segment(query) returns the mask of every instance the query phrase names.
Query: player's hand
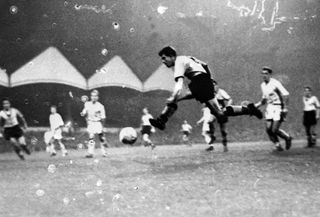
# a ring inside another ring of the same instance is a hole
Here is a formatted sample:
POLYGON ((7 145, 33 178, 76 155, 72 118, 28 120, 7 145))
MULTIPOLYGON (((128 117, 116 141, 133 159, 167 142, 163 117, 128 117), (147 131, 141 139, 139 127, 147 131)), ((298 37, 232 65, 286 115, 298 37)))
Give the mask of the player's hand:
POLYGON ((175 103, 176 101, 176 99, 172 96, 167 99, 167 103, 171 104, 169 103, 175 103))
POLYGON ((288 112, 288 109, 287 108, 283 108, 281 112, 281 118, 284 122, 286 120, 288 112))

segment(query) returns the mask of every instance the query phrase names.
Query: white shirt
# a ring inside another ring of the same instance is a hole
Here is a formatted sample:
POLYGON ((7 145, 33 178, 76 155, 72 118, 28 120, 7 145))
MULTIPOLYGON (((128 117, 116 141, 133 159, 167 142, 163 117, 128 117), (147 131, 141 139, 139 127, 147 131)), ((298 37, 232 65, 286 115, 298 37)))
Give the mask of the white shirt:
POLYGON ((150 114, 146 114, 142 116, 142 125, 145 126, 151 126, 149 119, 152 119, 154 117, 150 114))
POLYGON ((101 121, 101 120, 106 118, 105 112, 105 108, 100 102, 96 102, 94 103, 91 101, 89 101, 85 103, 84 108, 82 112, 83 113, 86 115, 87 115, 87 120, 93 122, 97 122, 101 121))
POLYGON ((225 106, 225 102, 226 100, 230 100, 231 98, 229 94, 224 90, 220 88, 219 87, 218 91, 215 96, 221 107, 222 108, 226 107, 225 106))
POLYGON ((264 82, 261 84, 262 96, 263 99, 266 99, 268 104, 278 105, 282 105, 282 96, 288 96, 289 94, 289 93, 283 86, 279 81, 271 77, 268 83, 264 82))
POLYGON ((60 127, 64 125, 63 119, 62 118, 60 114, 56 113, 55 114, 51 114, 49 117, 50 127, 52 131, 53 131, 60 127))
POLYGON ((182 124, 182 131, 186 132, 190 132, 192 129, 191 125, 187 124, 182 124))
POLYGON ((211 113, 210 109, 208 107, 204 107, 206 108, 203 108, 203 116, 201 120, 206 123, 208 123, 214 120, 214 117, 211 113))
POLYGON ((173 67, 174 73, 174 77, 176 81, 178 79, 176 78, 187 76, 189 73, 194 72, 200 72, 207 73, 205 69, 203 68, 202 64, 206 64, 205 63, 193 57, 185 56, 177 56, 175 62, 174 69, 173 67))
POLYGON ((4 121, 4 128, 8 128, 13 127, 19 124, 18 120, 18 116, 23 117, 23 116, 20 111, 14 108, 11 108, 7 111, 4 110, 0 111, 0 117, 1 121, 4 121))
POLYGON ((320 104, 318 98, 316 96, 312 96, 309 98, 308 98, 304 96, 303 99, 304 107, 304 111, 311 111, 316 110, 320 108, 320 104))

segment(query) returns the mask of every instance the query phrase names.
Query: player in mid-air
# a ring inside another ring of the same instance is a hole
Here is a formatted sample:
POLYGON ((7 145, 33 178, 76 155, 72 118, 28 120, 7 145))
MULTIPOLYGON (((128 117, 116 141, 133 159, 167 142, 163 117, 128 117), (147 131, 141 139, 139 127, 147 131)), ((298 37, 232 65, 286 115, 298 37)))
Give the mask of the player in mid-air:
POLYGON ((262 98, 257 104, 256 102, 256 107, 260 108, 259 107, 266 104, 265 118, 266 120, 266 131, 271 141, 274 143, 275 151, 282 151, 284 150, 279 141, 279 137, 285 140, 285 147, 288 151, 291 147, 292 137, 286 132, 280 128, 281 124, 285 119, 287 115, 288 111, 289 92, 285 89, 281 82, 273 78, 272 77, 273 70, 268 67, 263 67, 261 72, 263 81, 261 84, 262 98))
POLYGON ((109 146, 104 135, 104 125, 106 117, 105 111, 105 107, 98 101, 99 99, 99 93, 97 90, 93 90, 90 97, 90 101, 85 102, 83 111, 81 112, 81 116, 82 116, 86 117, 87 125, 87 129, 89 136, 88 149, 88 153, 85 158, 93 158, 95 153, 95 135, 98 135, 100 141, 101 151, 103 157, 106 157, 107 155, 105 148, 109 146))
POLYGON ((183 124, 181 126, 181 130, 183 134, 183 137, 182 138, 183 142, 188 144, 191 145, 190 141, 189 140, 189 136, 192 130, 192 126, 186 121, 188 120, 184 120, 183 124))
POLYGON ((51 138, 48 145, 49 147, 49 154, 50 152, 51 156, 55 156, 56 154, 56 152, 54 142, 57 141, 60 147, 62 154, 63 157, 67 155, 68 153, 65 147, 65 146, 62 142, 62 127, 64 126, 64 122, 61 116, 57 111, 57 107, 54 105, 53 104, 50 108, 50 111, 51 113, 49 117, 50 126, 50 130, 51 138))
POLYGON ((167 100, 167 104, 159 117, 155 119, 150 119, 150 123, 155 127, 156 127, 164 131, 166 123, 170 117, 174 114, 178 107, 177 104, 180 101, 194 98, 208 107, 213 115, 222 123, 227 121, 227 116, 253 115, 262 120, 262 114, 260 110, 256 108, 252 102, 246 106, 228 106, 223 110, 221 110, 217 101, 215 98, 215 94, 214 85, 211 79, 211 73, 207 64, 193 57, 187 56, 178 56, 174 48, 167 46, 162 49, 158 54, 161 57, 162 63, 173 70, 175 82, 175 86, 171 97, 167 100), (191 93, 187 95, 181 95, 185 78, 190 79, 189 88, 191 93))
POLYGON ((307 148, 311 148, 315 146, 316 144, 316 131, 315 131, 317 124, 318 119, 319 121, 320 115, 320 104, 318 98, 312 94, 312 90, 310 86, 306 86, 304 87, 303 106, 304 104, 303 125, 304 125, 307 137, 307 148))
POLYGON ((141 132, 143 141, 145 146, 150 146, 152 150, 156 147, 152 141, 150 140, 150 136, 154 130, 154 129, 150 123, 150 121, 148 121, 154 117, 149 113, 149 112, 147 108, 144 108, 142 112, 143 112, 143 114, 141 120, 141 132))
POLYGON ((11 103, 8 99, 4 99, 2 102, 3 108, 4 109, 0 111, 0 116, 1 130, 3 131, 3 135, 6 140, 10 141, 14 148, 14 150, 21 160, 25 159, 24 155, 22 151, 23 151, 27 154, 30 155, 31 153, 26 143, 25 137, 24 136, 24 132, 27 128, 27 123, 22 114, 18 109, 11 107, 11 103), (22 126, 19 125, 21 124, 22 126))

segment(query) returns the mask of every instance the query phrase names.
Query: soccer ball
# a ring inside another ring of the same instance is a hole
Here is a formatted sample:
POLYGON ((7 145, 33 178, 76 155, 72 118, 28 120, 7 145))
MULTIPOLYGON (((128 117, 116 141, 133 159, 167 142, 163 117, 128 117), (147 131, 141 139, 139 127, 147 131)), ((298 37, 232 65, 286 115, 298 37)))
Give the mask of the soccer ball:
POLYGON ((131 127, 126 127, 122 129, 121 130, 119 134, 119 138, 120 142, 124 143, 122 144, 127 144, 131 145, 135 143, 137 139, 137 133, 135 129, 131 127))

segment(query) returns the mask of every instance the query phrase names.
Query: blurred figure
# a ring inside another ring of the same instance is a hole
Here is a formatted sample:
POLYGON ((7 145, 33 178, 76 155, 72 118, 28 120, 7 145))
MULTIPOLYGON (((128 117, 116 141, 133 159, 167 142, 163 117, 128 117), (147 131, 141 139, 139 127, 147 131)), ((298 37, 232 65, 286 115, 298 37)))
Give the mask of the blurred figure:
POLYGON ((284 150, 281 145, 279 141, 279 137, 285 140, 286 145, 285 146, 286 150, 289 150, 291 147, 292 137, 286 132, 280 128, 283 121, 285 121, 288 111, 288 107, 287 109, 289 98, 289 93, 280 82, 272 77, 273 72, 271 68, 267 67, 263 67, 261 73, 263 81, 261 85, 262 97, 261 101, 257 102, 255 106, 258 108, 263 105, 267 104, 265 113, 266 125, 266 131, 270 139, 274 143, 275 151, 282 151, 284 150))
POLYGON ((204 136, 205 142, 210 146, 205 150, 209 151, 213 151, 214 149, 213 145, 212 145, 215 140, 214 133, 214 121, 216 120, 214 116, 211 113, 209 108, 208 107, 204 107, 202 110, 203 114, 201 118, 197 123, 197 124, 201 124, 202 122, 202 135, 204 136))
POLYGON ((181 130, 183 134, 183 137, 182 138, 184 143, 186 143, 190 145, 191 145, 190 141, 189 140, 189 136, 192 130, 192 126, 186 121, 188 120, 185 120, 182 125, 181 128, 182 128, 181 130))
MULTIPOLYGON (((215 89, 216 93, 215 97, 218 102, 219 105, 221 110, 224 110, 232 105, 232 99, 230 96, 224 89, 220 88, 216 80, 212 82, 215 84, 215 89)), ((218 121, 222 138, 222 142, 224 150, 224 152, 226 152, 228 151, 227 142, 227 135, 226 126, 228 119, 224 122, 218 121)))
POLYGON ((320 116, 320 104, 318 99, 316 96, 312 95, 312 91, 311 87, 307 86, 304 89, 303 103, 304 107, 303 122, 303 124, 305 127, 307 138, 308 143, 306 147, 311 148, 315 146, 316 144, 316 133, 315 129, 320 116))
POLYGON ((0 124, 1 129, 3 135, 6 140, 10 141, 14 148, 14 150, 21 160, 25 160, 24 155, 22 152, 23 150, 26 154, 30 155, 31 153, 28 147, 27 146, 26 141, 24 136, 24 132, 27 128, 27 123, 22 114, 18 109, 11 107, 11 103, 10 103, 9 99, 4 99, 2 102, 3 108, 4 109, 0 111, 0 124), (20 128, 20 124, 22 125, 20 128))
POLYGON ((147 108, 144 108, 142 112, 143 112, 143 114, 141 120, 141 131, 142 137, 144 144, 144 146, 150 146, 152 150, 156 147, 155 146, 154 144, 150 139, 150 135, 151 135, 153 131, 154 133, 154 129, 151 125, 149 119, 152 119, 153 117, 149 112, 147 108))
POLYGON ((103 157, 107 157, 107 154, 105 148, 109 146, 108 145, 103 131, 106 117, 105 112, 105 107, 98 101, 99 99, 99 93, 97 90, 93 90, 90 95, 91 100, 85 102, 83 111, 81 112, 81 116, 82 116, 86 117, 87 123, 87 131, 89 135, 88 149, 88 153, 85 158, 93 158, 95 153, 95 135, 98 135, 100 141, 101 151, 103 157))
POLYGON ((68 153, 66 149, 64 144, 62 142, 62 129, 64 126, 64 122, 60 114, 58 113, 57 112, 57 107, 53 105, 50 109, 51 115, 50 113, 49 119, 51 132, 51 138, 49 141, 49 147, 48 152, 52 155, 50 156, 55 156, 56 154, 56 152, 54 142, 57 141, 60 146, 60 147, 62 154, 63 157, 67 155, 68 153))

